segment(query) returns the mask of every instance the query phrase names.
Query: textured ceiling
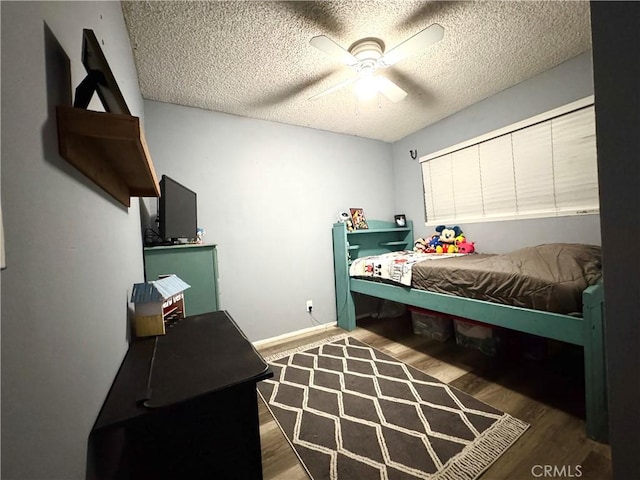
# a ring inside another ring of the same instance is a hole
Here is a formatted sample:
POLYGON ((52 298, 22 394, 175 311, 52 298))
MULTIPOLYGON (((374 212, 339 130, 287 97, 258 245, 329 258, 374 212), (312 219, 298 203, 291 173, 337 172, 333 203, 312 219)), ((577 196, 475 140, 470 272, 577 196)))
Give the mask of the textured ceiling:
POLYGON ((492 1, 488 2, 378 1, 301 2, 251 1, 167 2, 145 1, 123 2, 123 10, 132 45, 143 97, 147 99, 393 142, 481 100, 589 50, 591 46, 589 3, 582 1, 492 1), (444 26, 444 38, 439 42, 381 72, 409 94, 401 102, 393 103, 383 97, 369 102, 357 101, 352 88, 345 87, 315 100, 309 98, 355 75, 353 70, 308 44, 313 36, 326 35, 345 48, 363 37, 376 37, 384 41, 387 51, 433 23, 444 26))

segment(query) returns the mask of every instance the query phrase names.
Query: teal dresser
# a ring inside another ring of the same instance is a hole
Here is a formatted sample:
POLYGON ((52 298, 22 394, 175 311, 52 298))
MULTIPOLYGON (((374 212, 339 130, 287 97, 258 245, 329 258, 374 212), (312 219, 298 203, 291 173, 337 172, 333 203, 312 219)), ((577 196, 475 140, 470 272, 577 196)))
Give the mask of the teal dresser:
POLYGON ((191 286, 185 292, 185 305, 186 315, 195 315, 220 310, 218 284, 217 251, 215 245, 193 244, 181 245, 150 247, 144 248, 145 276, 147 281, 157 280, 160 275, 175 274, 191 286))

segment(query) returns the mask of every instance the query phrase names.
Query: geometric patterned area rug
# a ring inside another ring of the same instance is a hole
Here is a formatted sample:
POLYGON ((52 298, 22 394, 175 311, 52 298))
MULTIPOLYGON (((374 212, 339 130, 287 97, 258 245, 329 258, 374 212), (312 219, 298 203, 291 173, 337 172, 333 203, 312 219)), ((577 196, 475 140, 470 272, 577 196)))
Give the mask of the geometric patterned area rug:
POLYGON ((258 382, 258 391, 290 443, 310 477, 314 480, 390 479, 429 479, 470 480, 478 477, 525 432, 529 425, 474 398, 345 334, 266 358, 274 372, 274 378, 258 382))

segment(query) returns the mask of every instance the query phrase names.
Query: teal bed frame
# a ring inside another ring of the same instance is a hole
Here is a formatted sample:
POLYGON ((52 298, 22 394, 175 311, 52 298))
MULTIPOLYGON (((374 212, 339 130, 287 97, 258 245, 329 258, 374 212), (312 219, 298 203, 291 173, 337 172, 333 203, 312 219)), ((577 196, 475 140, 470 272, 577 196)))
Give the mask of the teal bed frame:
POLYGON ((350 261, 356 258, 401 250, 412 250, 414 241, 412 221, 407 221, 406 227, 397 227, 395 223, 377 220, 368 220, 369 229, 348 232, 344 223, 333 224, 333 240, 337 319, 338 326, 348 331, 356 329, 354 294, 362 294, 474 320, 489 324, 581 346, 584 350, 586 418, 586 432, 588 437, 601 442, 608 442, 608 423, 605 366, 604 333, 603 288, 601 283, 588 287, 583 293, 583 317, 577 317, 493 303, 421 290, 413 288, 348 277, 350 261))

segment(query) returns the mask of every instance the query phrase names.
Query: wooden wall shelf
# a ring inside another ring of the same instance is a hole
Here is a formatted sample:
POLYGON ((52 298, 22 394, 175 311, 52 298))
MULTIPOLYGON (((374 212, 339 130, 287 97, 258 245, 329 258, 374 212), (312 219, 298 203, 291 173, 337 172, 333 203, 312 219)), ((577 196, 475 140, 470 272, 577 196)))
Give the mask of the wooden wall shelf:
POLYGON ((124 205, 130 207, 130 197, 160 197, 159 185, 141 126, 139 118, 134 116, 92 111, 65 106, 57 106, 57 115, 59 150, 60 155, 108 193, 124 205))

